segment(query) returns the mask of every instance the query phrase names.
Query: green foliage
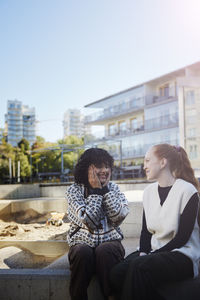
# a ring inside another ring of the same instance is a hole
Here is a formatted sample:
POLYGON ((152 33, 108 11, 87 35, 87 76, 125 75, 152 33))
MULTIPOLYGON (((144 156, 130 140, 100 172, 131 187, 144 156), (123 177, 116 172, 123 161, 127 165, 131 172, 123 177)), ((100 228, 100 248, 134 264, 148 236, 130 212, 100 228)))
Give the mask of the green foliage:
POLYGON ((36 135, 36 140, 33 144, 32 146, 32 150, 34 150, 40 148, 44 148, 45 143, 45 139, 43 137, 37 136, 36 135))
POLYGON ((51 143, 47 142, 41 137, 37 135, 36 142, 32 146, 30 151, 30 146, 27 140, 23 139, 18 143, 18 147, 13 147, 4 140, 0 146, 0 183, 8 182, 9 176, 9 158, 12 162, 12 170, 16 177, 17 176, 18 160, 20 163, 20 176, 24 182, 25 181, 29 180, 31 175, 31 168, 30 161, 32 158, 32 172, 33 176, 37 176, 38 173, 49 172, 61 172, 62 166, 61 156, 62 150, 62 145, 66 145, 63 150, 63 167, 65 171, 67 169, 72 172, 77 161, 79 157, 84 150, 82 148, 83 142, 84 144, 83 138, 79 138, 75 136, 69 136, 64 139, 58 141, 58 143, 51 143))
POLYGON ((73 135, 71 135, 64 138, 65 139, 58 140, 58 144, 73 145, 75 145, 80 146, 84 144, 84 139, 73 135))
POLYGON ((6 143, 5 140, 3 140, 1 145, 0 146, 0 183, 1 183, 8 180, 9 176, 9 159, 11 159, 13 161, 15 158, 15 154, 14 149, 11 145, 6 143))
POLYGON ((27 152, 30 148, 30 145, 28 141, 24 138, 23 137, 19 143, 18 142, 18 146, 22 151, 23 153, 27 152))
POLYGON ((29 177, 30 177, 31 173, 31 165, 30 167, 28 156, 21 151, 17 151, 16 158, 16 162, 20 161, 20 177, 24 178, 29 177))

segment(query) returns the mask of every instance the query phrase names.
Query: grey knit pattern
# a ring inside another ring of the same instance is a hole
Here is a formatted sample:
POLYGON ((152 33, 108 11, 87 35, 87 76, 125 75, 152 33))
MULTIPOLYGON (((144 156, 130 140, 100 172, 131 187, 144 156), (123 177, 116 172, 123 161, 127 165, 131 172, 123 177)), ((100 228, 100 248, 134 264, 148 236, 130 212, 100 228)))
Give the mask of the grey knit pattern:
POLYGON ((84 198, 84 186, 75 183, 70 186, 66 192, 66 198, 68 202, 68 218, 70 221, 70 229, 67 236, 67 240, 70 246, 80 243, 89 245, 91 247, 95 247, 99 244, 107 241, 116 240, 120 240, 124 237, 119 227, 119 226, 125 218, 129 212, 128 202, 124 194, 120 190, 117 184, 109 182, 108 186, 109 192, 102 196, 95 194, 90 195, 86 198, 84 198))

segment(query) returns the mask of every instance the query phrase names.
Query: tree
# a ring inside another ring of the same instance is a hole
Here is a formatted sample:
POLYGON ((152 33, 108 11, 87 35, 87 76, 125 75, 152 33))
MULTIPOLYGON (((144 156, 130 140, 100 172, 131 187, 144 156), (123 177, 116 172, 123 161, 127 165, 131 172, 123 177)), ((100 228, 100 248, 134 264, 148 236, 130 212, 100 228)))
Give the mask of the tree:
POLYGON ((39 148, 43 148, 45 143, 45 139, 44 138, 40 136, 36 136, 36 140, 33 144, 32 146, 32 150, 39 148))
POLYGON ((19 143, 18 142, 18 146, 22 151, 24 153, 28 153, 26 152, 30 149, 30 145, 28 141, 29 140, 27 140, 24 138, 23 137, 19 143))
POLYGON ((8 182, 9 176, 9 159, 11 159, 11 162, 15 161, 15 155, 14 148, 3 139, 2 142, 2 144, 0 146, 0 183, 3 183, 8 182))
POLYGON ((31 167, 29 163, 28 156, 24 154, 21 150, 20 148, 20 150, 16 150, 17 154, 16 152, 16 162, 20 161, 20 177, 24 178, 23 179, 23 181, 25 181, 30 177, 31 173, 31 167))

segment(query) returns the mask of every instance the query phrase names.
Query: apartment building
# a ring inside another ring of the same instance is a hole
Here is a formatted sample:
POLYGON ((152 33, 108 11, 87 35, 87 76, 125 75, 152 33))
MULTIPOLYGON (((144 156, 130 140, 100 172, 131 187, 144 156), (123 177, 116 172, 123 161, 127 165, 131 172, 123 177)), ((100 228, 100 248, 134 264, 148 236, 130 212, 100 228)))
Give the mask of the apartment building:
POLYGON ((30 108, 26 105, 23 105, 21 101, 15 100, 8 100, 7 105, 7 113, 5 116, 7 132, 7 142, 11 144, 13 146, 17 146, 18 142, 23 138, 27 139, 31 145, 32 144, 33 144, 36 138, 36 125, 35 112, 35 108, 30 108))
POLYGON ((200 116, 200 62, 194 64, 164 75, 141 84, 88 104, 85 107, 98 110, 97 112, 87 116, 84 123, 91 126, 96 125, 100 125, 104 126, 104 139, 93 141, 93 145, 95 144, 99 146, 107 147, 116 160, 118 165, 128 166, 140 164, 143 162, 144 155, 147 149, 152 145, 159 143, 167 143, 183 146, 187 152, 194 168, 200 168, 200 128, 199 124, 200 116))
POLYGON ((90 127, 86 126, 84 123, 84 117, 80 110, 78 109, 68 109, 64 114, 63 124, 64 132, 64 138, 67 136, 71 135, 75 135, 76 136, 81 137, 90 133, 90 127))

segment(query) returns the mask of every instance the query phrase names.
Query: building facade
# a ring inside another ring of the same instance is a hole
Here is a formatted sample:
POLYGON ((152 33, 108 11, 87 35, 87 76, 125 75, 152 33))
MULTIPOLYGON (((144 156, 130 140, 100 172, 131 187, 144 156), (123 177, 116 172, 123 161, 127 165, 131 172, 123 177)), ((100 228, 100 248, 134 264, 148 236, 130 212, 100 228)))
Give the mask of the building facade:
POLYGON ((198 63, 191 65, 136 86, 86 105, 87 108, 96 108, 98 111, 94 114, 88 115, 85 119, 86 124, 91 126, 96 125, 100 125, 104 126, 104 139, 93 141, 93 144, 105 145, 117 161, 118 165, 128 166, 140 164, 143 162, 144 155, 147 149, 151 146, 158 143, 167 143, 183 146, 187 152, 191 161, 193 168, 200 168, 200 128, 199 124, 200 116, 200 61, 198 63))
POLYGON ((64 134, 64 138, 68 136, 72 135, 76 136, 81 137, 90 133, 90 127, 86 126, 84 123, 84 117, 80 110, 78 109, 68 109, 64 114, 63 124, 64 134))
POLYGON ((29 141, 30 144, 33 144, 36 138, 36 127, 35 108, 30 108, 27 106, 22 104, 22 102, 17 100, 8 100, 7 105, 7 114, 5 115, 6 125, 7 142, 11 144, 13 146, 17 146, 18 142, 23 138, 24 138, 29 141))

